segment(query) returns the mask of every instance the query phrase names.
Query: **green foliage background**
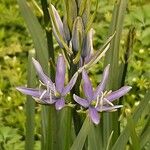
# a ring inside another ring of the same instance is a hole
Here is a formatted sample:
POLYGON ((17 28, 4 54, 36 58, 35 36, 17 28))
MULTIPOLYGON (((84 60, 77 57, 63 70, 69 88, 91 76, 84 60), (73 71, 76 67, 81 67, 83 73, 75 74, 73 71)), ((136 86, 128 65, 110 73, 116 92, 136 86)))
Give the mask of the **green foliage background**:
MULTIPOLYGON (((19 10, 19 7, 16 0, 0 0, 0 68, 0 136, 0 149, 12 149, 12 147, 16 150, 24 149, 23 147, 25 136, 25 116, 24 111, 26 98, 18 92, 16 91, 15 87, 19 85, 24 85, 28 82, 26 80, 27 70, 27 58, 29 50, 33 49, 33 43, 19 10)), ((130 0, 128 4, 128 8, 125 20, 121 43, 121 49, 120 62, 124 61, 123 59, 123 55, 126 48, 127 36, 130 27, 135 27, 135 37, 134 41, 133 48, 130 55, 129 62, 128 72, 126 80, 126 84, 131 85, 133 89, 123 100, 124 107, 122 110, 122 115, 120 118, 122 121, 122 129, 126 123, 126 116, 132 113, 139 103, 139 102, 144 96, 150 85, 150 19, 150 15, 149 11, 150 5, 150 0, 130 0)), ((93 26, 95 30, 94 43, 94 48, 97 49, 102 45, 108 34, 108 28, 111 20, 112 12, 114 1, 110 0, 99 0, 99 8, 93 26)), ((93 84, 97 84, 100 80, 102 71, 102 61, 92 69, 90 73, 95 77, 92 80, 93 84)), ((36 129, 35 139, 38 141, 40 138, 40 131, 39 124, 40 120, 38 115, 40 111, 40 107, 36 105, 36 129)), ((59 8, 60 14, 62 9, 60 0, 56 0, 51 2, 57 7, 55 8, 59 8)), ((138 123, 137 130, 139 132, 144 123, 145 119, 141 118, 140 122, 138 123)), ((39 21, 41 21, 40 13, 35 10, 34 12, 38 17, 39 21)), ((56 41, 54 45, 56 50, 60 50, 56 41)), ((94 10, 94 5, 92 5, 92 10, 94 10)), ((37 141, 37 150, 39 144, 37 141)), ((31 7, 35 8, 34 7, 31 3, 31 7)), ((145 114, 147 111, 145 109, 145 114)))

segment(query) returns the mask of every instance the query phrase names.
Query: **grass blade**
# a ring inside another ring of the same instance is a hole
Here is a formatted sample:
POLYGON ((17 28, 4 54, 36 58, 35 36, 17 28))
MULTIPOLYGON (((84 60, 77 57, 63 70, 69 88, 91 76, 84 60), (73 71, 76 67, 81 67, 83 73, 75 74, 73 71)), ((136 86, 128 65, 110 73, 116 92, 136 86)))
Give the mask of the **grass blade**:
POLYGON ((29 30, 34 43, 35 51, 36 49, 36 55, 38 58, 44 70, 47 71, 47 67, 46 63, 48 62, 48 56, 47 45, 43 30, 35 15, 33 13, 31 9, 28 5, 26 1, 27 0, 18 0, 18 3, 23 17, 26 23, 29 30))
MULTIPOLYGON (((109 77, 108 83, 107 90, 115 90, 119 88, 120 86, 118 80, 119 82, 119 50, 121 35, 123 26, 123 22, 126 9, 127 5, 127 0, 117 0, 114 7, 112 20, 110 28, 110 35, 114 33, 116 30, 116 33, 112 41, 111 42, 110 49, 111 50, 107 51, 105 59, 105 66, 108 64, 110 64, 110 68, 109 77)), ((107 141, 112 131, 114 131, 114 132, 111 144, 112 142, 112 144, 116 142, 118 135, 119 137, 119 131, 118 114, 119 116, 118 111, 117 112, 111 113, 104 113, 103 116, 103 135, 104 147, 106 147, 107 141)))
POLYGON ((84 122, 78 135, 74 141, 74 142, 70 150, 82 150, 83 147, 86 140, 87 136, 89 132, 90 126, 90 122, 88 117, 87 116, 84 122))
MULTIPOLYGON (((35 102, 32 98, 31 96, 27 96, 26 107, 26 131, 25 146, 25 150, 33 150, 34 148, 34 131, 35 123, 34 119, 35 111, 35 102)), ((36 76, 34 68, 32 62, 32 57, 36 56, 35 55, 35 51, 33 50, 29 52, 28 63, 28 84, 27 82, 28 87, 35 87, 36 80, 36 76)))
MULTIPOLYGON (((22 15, 24 18, 26 22, 27 26, 29 30, 34 43, 34 45, 36 52, 36 56, 38 59, 45 73, 49 74, 48 67, 48 49, 46 40, 45 35, 41 26, 36 17, 33 13, 31 9, 28 5, 26 1, 27 0, 18 0, 18 4, 19 4, 22 15)), ((52 106, 42 106, 42 113, 41 111, 42 118, 42 139, 41 137, 42 143, 42 149, 46 150, 53 149, 57 149, 57 145, 58 147, 56 140, 57 142, 57 113, 54 107, 52 106)))
MULTIPOLYGON (((127 125, 123 131, 118 138, 112 149, 112 150, 116 150, 125 149, 125 147, 129 139, 130 135, 129 127, 127 126, 129 126, 127 122, 127 125)), ((133 120, 133 121, 135 125, 138 121, 138 120, 148 104, 150 100, 150 91, 148 91, 145 96, 144 98, 136 109, 131 117, 133 120)))

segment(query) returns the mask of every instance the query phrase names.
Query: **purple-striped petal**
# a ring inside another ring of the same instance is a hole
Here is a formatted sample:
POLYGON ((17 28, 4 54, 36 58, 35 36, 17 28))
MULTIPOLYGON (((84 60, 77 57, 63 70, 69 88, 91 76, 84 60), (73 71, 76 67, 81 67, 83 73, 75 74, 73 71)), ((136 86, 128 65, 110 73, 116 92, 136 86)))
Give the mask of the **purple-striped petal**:
POLYGON ((110 65, 107 65, 103 73, 101 82, 96 89, 94 93, 94 99, 99 95, 101 95, 105 88, 106 84, 108 78, 110 65))
POLYGON ((55 79, 56 89, 59 93, 62 93, 63 88, 64 88, 65 74, 65 61, 63 56, 61 55, 60 55, 57 60, 56 77, 55 75, 55 79))
POLYGON ((82 106, 86 108, 89 107, 89 101, 78 96, 74 94, 73 97, 76 102, 82 106))
POLYGON ((65 96, 69 91, 70 93, 70 91, 73 87, 76 82, 78 75, 78 73, 75 73, 73 77, 71 79, 67 86, 65 87, 64 88, 62 92, 62 96, 65 96))
POLYGON ((93 37, 94 31, 92 27, 91 29, 87 34, 87 36, 86 34, 83 40, 82 52, 81 56, 87 59, 93 54, 93 37))
MULTIPOLYGON (((63 38, 63 40, 65 36, 64 33, 63 24, 61 19, 57 11, 53 5, 50 6, 52 6, 52 10, 54 15, 55 20, 58 31, 63 38)), ((63 48, 63 45, 58 35, 57 36, 56 28, 53 21, 52 22, 52 29, 55 37, 60 47, 63 48)))
POLYGON ((84 82, 83 85, 83 87, 85 95, 90 102, 93 98, 93 90, 91 82, 85 70, 83 70, 82 73, 82 78, 84 82))
POLYGON ((96 109, 91 107, 89 107, 89 115, 93 123, 97 125, 98 123, 99 125, 100 120, 100 116, 96 109))
POLYGON ((81 46, 80 43, 82 41, 83 27, 82 18, 81 17, 77 17, 74 22, 72 32, 72 47, 74 51, 78 51, 78 50, 82 48, 79 46, 81 46))
POLYGON ((55 106, 56 110, 60 110, 65 106, 65 102, 63 98, 62 98, 58 100, 57 100, 55 104, 55 106))
POLYGON ((103 107, 100 106, 96 107, 96 110, 100 112, 106 111, 110 111, 123 107, 123 105, 116 105, 114 106, 101 106, 103 107))
POLYGON ((128 86, 125 86, 121 88, 120 89, 115 91, 111 93, 107 96, 106 97, 107 100, 112 102, 113 101, 120 98, 121 97, 131 90, 132 87, 128 86))
POLYGON ((37 103, 45 105, 49 105, 53 104, 58 100, 55 99, 51 99, 50 101, 50 98, 44 98, 40 99, 36 97, 33 97, 33 98, 37 103))
POLYGON ((50 78, 44 74, 43 70, 41 66, 38 61, 33 58, 32 57, 32 61, 36 70, 37 73, 40 79, 46 86, 49 85, 50 89, 53 90, 54 89, 54 85, 50 78))
MULTIPOLYGON (((32 88, 20 87, 15 88, 22 93, 28 95, 29 95, 33 97, 39 98, 42 94, 44 91, 45 90, 34 89, 32 88)), ((43 96, 43 98, 49 97, 48 96, 48 95, 46 92, 43 96)))

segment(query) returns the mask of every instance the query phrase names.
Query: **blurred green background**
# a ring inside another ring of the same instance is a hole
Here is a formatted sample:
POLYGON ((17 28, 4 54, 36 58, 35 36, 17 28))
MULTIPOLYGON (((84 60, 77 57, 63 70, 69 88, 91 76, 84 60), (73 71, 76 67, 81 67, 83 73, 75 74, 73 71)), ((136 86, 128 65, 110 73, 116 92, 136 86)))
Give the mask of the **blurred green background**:
MULTIPOLYGON (((16 0, 0 0, 0 68, 0 150, 5 146, 6 150, 13 149, 17 150, 23 149, 24 142, 25 136, 25 105, 26 97, 22 95, 17 91, 16 91, 15 87, 19 85, 25 85, 27 82, 27 58, 29 50, 33 49, 33 43, 24 21, 20 13, 18 4, 17 4, 16 0)), ((120 118, 122 121, 122 128, 126 123, 126 116, 132 112, 143 98, 150 85, 150 8, 150 0, 130 0, 128 3, 128 7, 127 12, 124 23, 124 27, 122 35, 122 39, 120 45, 120 62, 123 61, 123 55, 126 48, 127 38, 130 27, 135 28, 134 37, 134 41, 132 50, 130 53, 128 71, 126 79, 126 84, 133 87, 132 91, 123 99, 124 107, 122 110, 122 114, 120 118)), ((94 50, 98 49, 103 43, 107 36, 111 19, 114 0, 99 0, 99 8, 94 22, 93 27, 95 31, 94 40, 94 50)), ((35 115, 36 122, 35 137, 37 150, 39 146, 40 132, 40 119, 39 115, 40 109, 39 105, 36 104, 36 117, 35 115)), ((102 61, 92 69, 90 74, 94 76, 92 79, 93 84, 99 83, 100 79, 100 75, 102 72, 102 67, 103 61, 102 61)), ((59 10, 61 15, 61 0, 52 0, 52 2, 59 10)), ((35 9, 34 13, 35 13, 41 22, 41 17, 39 13, 35 9)), ((138 125, 138 130, 145 120, 141 119, 138 125)), ((58 51, 58 45, 55 41, 55 47, 58 51)), ((34 5, 29 1, 31 5, 34 10, 34 5)), ((94 10, 94 4, 91 9, 94 10)))

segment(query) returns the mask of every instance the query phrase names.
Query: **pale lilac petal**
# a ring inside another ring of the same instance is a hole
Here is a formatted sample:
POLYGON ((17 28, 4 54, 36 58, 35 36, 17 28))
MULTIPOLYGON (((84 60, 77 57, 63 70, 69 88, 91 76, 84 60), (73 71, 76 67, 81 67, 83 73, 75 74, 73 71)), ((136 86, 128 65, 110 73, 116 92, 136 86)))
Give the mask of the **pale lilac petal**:
POLYGON ((69 91, 70 93, 70 91, 73 87, 76 82, 76 81, 78 77, 78 73, 75 73, 73 77, 71 79, 67 86, 65 87, 64 88, 62 92, 62 96, 65 96, 69 91))
POLYGON ((86 108, 89 107, 89 101, 85 99, 81 98, 78 96, 74 94, 73 97, 76 102, 82 106, 86 108))
POLYGON ((55 99, 51 99, 50 101, 50 98, 44 98, 40 99, 36 97, 33 97, 33 98, 37 103, 45 105, 49 105, 53 104, 58 100, 55 99))
MULTIPOLYGON (((24 94, 29 95, 34 97, 38 97, 39 98, 44 91, 44 90, 35 89, 31 88, 21 87, 16 87, 17 90, 24 94)), ((46 95, 43 96, 46 97, 47 97, 47 93, 46 95)))
POLYGON ((105 68, 103 73, 101 82, 96 89, 94 93, 94 99, 99 95, 100 96, 104 90, 105 89, 106 83, 108 78, 110 65, 107 65, 106 68, 105 68))
POLYGON ((82 51, 82 52, 81 56, 87 59, 93 54, 93 37, 94 31, 92 27, 89 32, 88 31, 87 36, 86 34, 83 40, 82 51))
POLYGON ((59 93, 61 93, 64 87, 65 75, 65 61, 63 56, 61 55, 60 55, 57 60, 56 77, 55 75, 55 79, 56 89, 59 93))
POLYGON ((98 123, 99 125, 100 120, 100 116, 96 109, 91 107, 89 107, 89 115, 93 123, 97 125, 98 123))
POLYGON ((65 106, 65 102, 63 98, 62 99, 58 99, 55 104, 55 106, 56 110, 60 110, 65 106))
POLYGON ((63 27, 66 41, 69 42, 71 37, 69 29, 67 22, 67 21, 66 17, 64 17, 63 22, 63 27))
POLYGON ((117 105, 113 106, 104 106, 100 107, 102 106, 96 107, 97 112, 98 111, 101 112, 106 111, 110 111, 123 107, 123 105, 117 105))
POLYGON ((82 18, 81 17, 77 17, 75 21, 74 22, 72 32, 72 47, 74 51, 78 51, 81 47, 80 48, 80 43, 82 39, 81 40, 82 36, 83 29, 82 18))
MULTIPOLYGON (((57 11, 53 5, 50 6, 52 6, 52 10, 54 15, 55 20, 58 31, 63 38, 63 40, 65 36, 64 33, 63 24, 61 19, 57 11)), ((52 30, 57 41, 60 47, 63 48, 63 45, 58 35, 57 36, 56 28, 52 20, 52 30)))
POLYGON ((49 85, 50 89, 53 90, 54 89, 54 85, 50 78, 44 74, 43 70, 41 66, 38 61, 33 58, 32 57, 32 61, 36 70, 36 72, 37 72, 40 79, 46 86, 49 85))
POLYGON ((107 100, 112 102, 113 101, 120 98, 121 97, 131 90, 132 87, 128 86, 125 86, 121 88, 120 89, 115 91, 111 93, 107 96, 106 97, 107 100))
POLYGON ((85 70, 83 70, 82 73, 82 78, 84 82, 83 85, 83 87, 85 95, 90 102, 93 98, 93 90, 91 82, 85 70))

